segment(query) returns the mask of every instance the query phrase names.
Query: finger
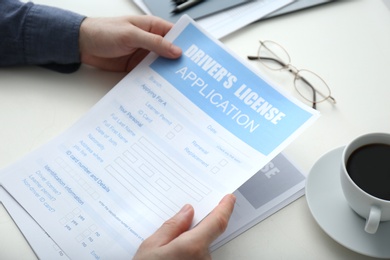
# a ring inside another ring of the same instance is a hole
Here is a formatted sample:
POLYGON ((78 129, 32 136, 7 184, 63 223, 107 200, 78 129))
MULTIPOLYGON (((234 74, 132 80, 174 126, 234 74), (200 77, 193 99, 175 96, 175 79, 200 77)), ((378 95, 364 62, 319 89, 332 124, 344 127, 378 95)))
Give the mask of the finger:
POLYGON ((173 25, 172 23, 165 20, 156 16, 147 15, 144 15, 140 16, 128 16, 129 22, 136 26, 137 27, 143 30, 151 33, 160 35, 165 36, 167 32, 171 29, 173 25))
POLYGON ((175 215, 164 223, 154 234, 147 239, 149 244, 156 246, 162 246, 167 244, 173 240, 181 234, 189 229, 191 225, 193 218, 194 214, 194 210, 191 205, 187 204, 175 215))
POLYGON ((168 58, 176 58, 180 57, 182 52, 180 48, 167 40, 160 35, 155 34, 143 31, 144 30, 139 30, 136 40, 136 44, 138 48, 143 48, 156 53, 161 56, 168 58))
POLYGON ((228 224, 228 222, 233 211, 236 198, 233 194, 229 194, 224 197, 216 208, 204 219, 193 229, 191 235, 195 236, 202 241, 207 245, 209 245, 218 237, 224 232, 228 224))
POLYGON ((163 38, 167 32, 172 28, 172 24, 164 20, 160 19, 156 17, 148 16, 143 16, 144 19, 139 19, 139 17, 132 17, 130 22, 136 26, 135 43, 137 46, 135 47, 143 48, 156 53, 159 55, 169 58, 178 58, 182 53, 181 49, 173 44, 169 41, 163 38))

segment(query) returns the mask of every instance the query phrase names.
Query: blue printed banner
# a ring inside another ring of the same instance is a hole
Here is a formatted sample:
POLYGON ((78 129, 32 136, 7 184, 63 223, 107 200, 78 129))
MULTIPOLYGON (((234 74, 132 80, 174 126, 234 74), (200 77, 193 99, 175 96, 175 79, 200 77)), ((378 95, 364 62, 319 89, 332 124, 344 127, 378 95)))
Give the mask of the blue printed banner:
POLYGON ((296 104, 280 93, 226 51, 211 40, 190 23, 185 28, 181 34, 175 39, 174 43, 182 48, 184 54, 177 60, 171 60, 159 57, 151 64, 151 68, 164 78, 190 100, 217 122, 240 139, 266 156, 284 141, 308 120, 312 117, 312 114, 296 104))

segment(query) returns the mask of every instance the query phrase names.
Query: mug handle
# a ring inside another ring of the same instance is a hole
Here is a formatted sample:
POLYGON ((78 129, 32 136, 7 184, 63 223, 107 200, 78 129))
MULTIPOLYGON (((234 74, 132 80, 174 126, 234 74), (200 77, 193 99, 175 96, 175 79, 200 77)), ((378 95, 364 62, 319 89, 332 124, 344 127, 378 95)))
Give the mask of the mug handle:
POLYGON ((365 231, 370 234, 375 234, 378 228, 380 222, 381 216, 381 209, 375 205, 370 208, 370 211, 369 216, 366 220, 365 229, 365 231))

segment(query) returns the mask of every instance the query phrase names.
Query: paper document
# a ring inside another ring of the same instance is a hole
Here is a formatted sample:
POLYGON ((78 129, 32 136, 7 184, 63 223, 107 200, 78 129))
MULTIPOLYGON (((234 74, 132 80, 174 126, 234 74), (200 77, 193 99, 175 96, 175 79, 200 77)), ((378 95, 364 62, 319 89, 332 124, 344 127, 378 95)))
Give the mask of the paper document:
POLYGON ((29 244, 39 259, 48 259, 52 260, 56 259, 60 260, 65 260, 69 259, 64 252, 50 237, 12 197, 0 186, 0 203, 5 207, 7 211, 11 216, 13 220, 23 234, 29 244))
POLYGON ((171 12, 173 11, 177 5, 171 0, 142 0, 148 8, 153 14, 173 23, 177 22, 177 21, 181 16, 184 13, 188 15, 195 20, 198 18, 204 17, 218 12, 225 11, 231 8, 247 2, 252 0, 232 0, 216 1, 214 0, 204 1, 189 8, 182 12, 176 14, 171 12))
POLYGON ((306 178, 304 174, 289 160, 283 154, 279 154, 256 174, 252 177, 237 190, 234 193, 237 199, 235 207, 227 228, 224 233, 213 242, 210 249, 213 251, 250 228, 259 222, 303 195, 306 178))
MULTIPOLYGON (((286 158, 283 154, 279 154, 238 189, 234 193, 237 199, 235 207, 226 230, 219 238, 212 243, 210 250, 213 251, 239 235, 259 222, 300 197, 304 194, 305 179, 305 175, 299 171, 291 161, 286 158)), ((68 259, 65 253, 58 246, 47 234, 24 210, 11 196, 0 187, 0 199, 31 246, 39 259, 68 259)))
MULTIPOLYGON (((253 0, 249 2, 212 15, 197 19, 197 23, 210 33, 213 36, 219 39, 258 20, 275 11, 295 1, 293 0, 253 0)), ((149 8, 145 5, 144 0, 132 0, 147 14, 159 15, 158 14, 151 12, 149 8)))
POLYGON ((150 54, 83 117, 63 134, 0 173, 0 183, 70 258, 87 259, 107 258, 116 259, 128 259, 133 256, 141 242, 150 235, 166 220, 175 214, 186 203, 192 204, 195 209, 194 226, 203 219, 218 203, 225 194, 233 192, 263 167, 318 117, 318 113, 265 82, 259 75, 219 42, 211 38, 188 17, 184 16, 166 36, 183 50, 182 57, 174 61, 150 54))

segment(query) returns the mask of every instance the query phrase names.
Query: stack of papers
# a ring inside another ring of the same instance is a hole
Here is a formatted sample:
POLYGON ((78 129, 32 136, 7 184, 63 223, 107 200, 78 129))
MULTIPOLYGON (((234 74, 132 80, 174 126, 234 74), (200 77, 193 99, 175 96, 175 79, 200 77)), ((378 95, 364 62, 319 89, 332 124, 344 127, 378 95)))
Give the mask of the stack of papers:
POLYGON ((182 57, 176 60, 166 59, 151 53, 84 116, 64 133, 19 161, 0 172, 0 199, 25 236, 40 259, 68 258, 73 259, 131 259, 142 241, 152 234, 185 204, 192 204, 195 209, 194 225, 200 222, 218 203, 225 194, 234 192, 237 197, 235 211, 226 233, 211 246, 213 250, 303 194, 304 175, 280 153, 293 140, 318 118, 318 112, 299 102, 280 89, 265 81, 256 71, 197 25, 187 16, 183 16, 166 37, 184 50, 182 57))
MULTIPOLYGON (((295 1, 296 0, 252 0, 247 3, 239 5, 217 13, 196 19, 193 17, 201 27, 208 31, 211 35, 218 39, 219 39, 249 24, 259 20, 269 14, 295 1)), ((147 14, 159 16, 159 14, 151 11, 146 4, 144 0, 133 0, 136 5, 147 14)), ((167 17, 163 15, 160 15, 163 19, 167 17)), ((168 0, 164 2, 167 4, 168 0)))
POLYGON ((143 0, 143 2, 147 8, 153 15, 158 16, 164 19, 173 23, 177 22, 180 17, 184 13, 189 16, 195 20, 219 12, 227 11, 226 10, 244 3, 247 3, 253 0, 223 0, 225 1, 212 0, 204 1, 182 11, 178 13, 173 13, 172 10, 181 5, 176 5, 173 0, 143 0))

